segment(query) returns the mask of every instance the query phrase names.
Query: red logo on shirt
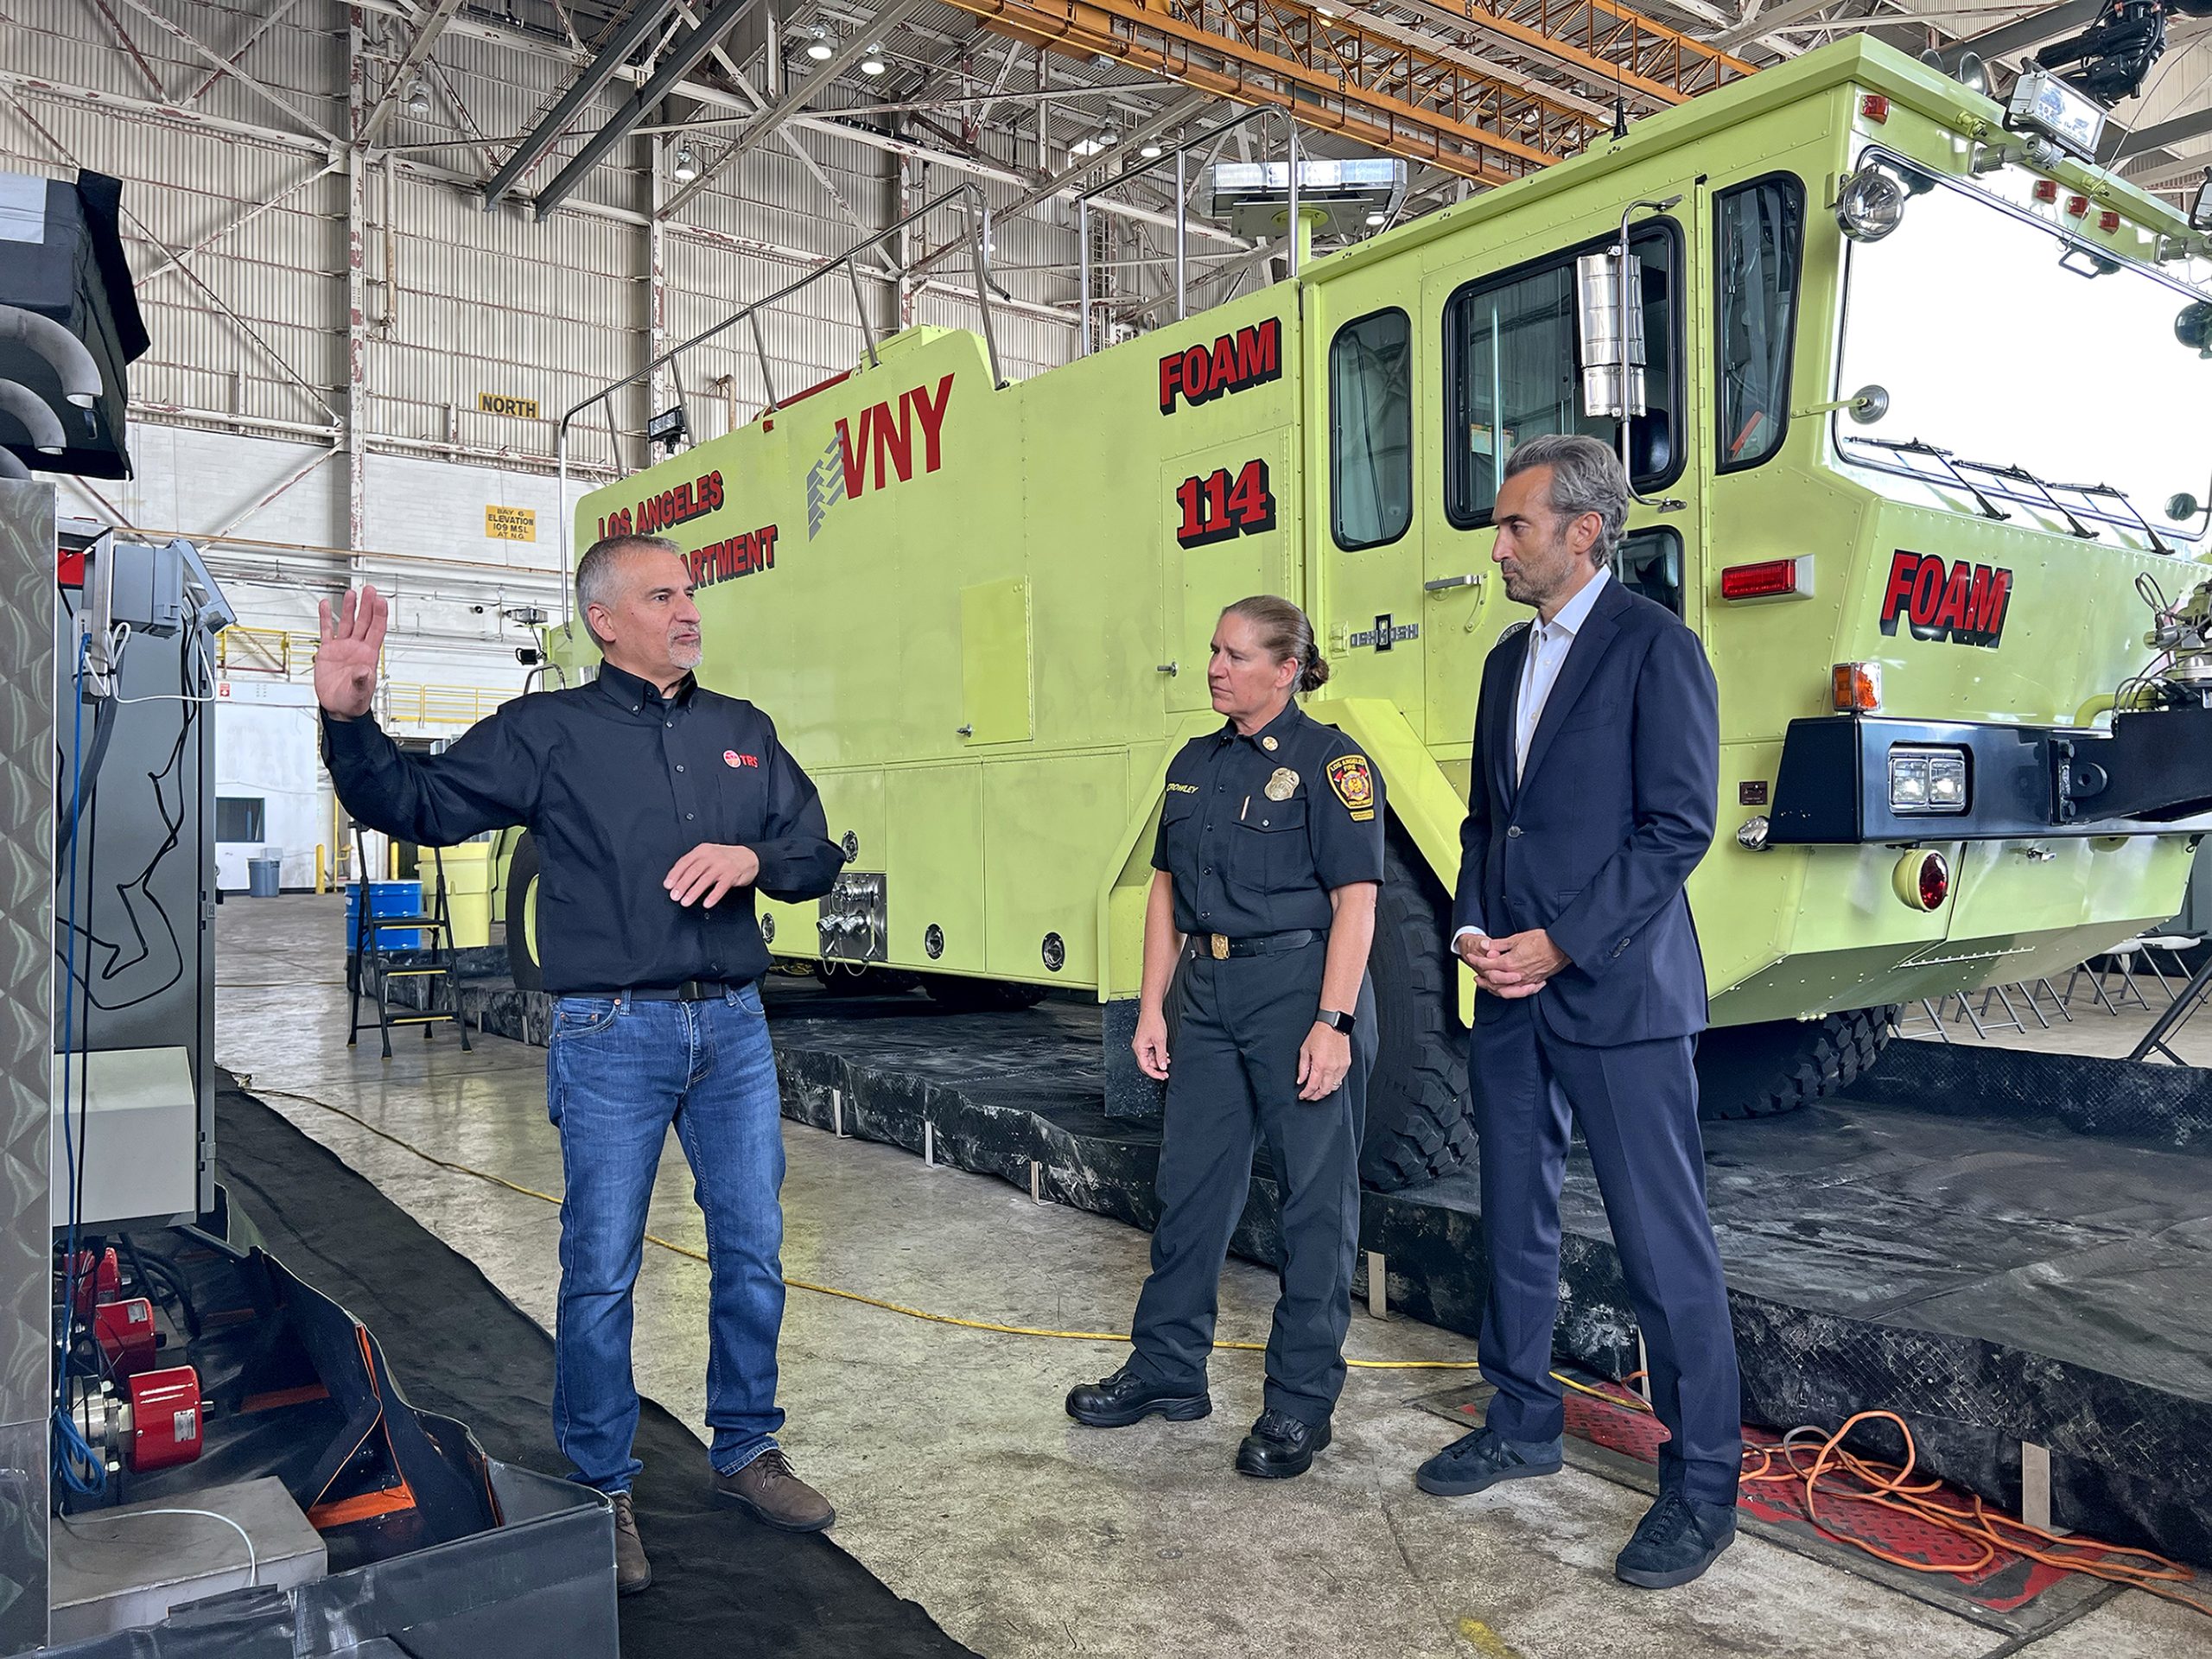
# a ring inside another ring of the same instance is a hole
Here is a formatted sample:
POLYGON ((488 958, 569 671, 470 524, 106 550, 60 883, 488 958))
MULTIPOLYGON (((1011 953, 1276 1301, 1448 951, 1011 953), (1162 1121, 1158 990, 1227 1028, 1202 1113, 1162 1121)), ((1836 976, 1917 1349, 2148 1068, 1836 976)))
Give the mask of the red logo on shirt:
POLYGON ((758 757, 751 754, 743 754, 733 750, 726 750, 722 757, 727 765, 734 768, 757 767, 759 764, 758 757))

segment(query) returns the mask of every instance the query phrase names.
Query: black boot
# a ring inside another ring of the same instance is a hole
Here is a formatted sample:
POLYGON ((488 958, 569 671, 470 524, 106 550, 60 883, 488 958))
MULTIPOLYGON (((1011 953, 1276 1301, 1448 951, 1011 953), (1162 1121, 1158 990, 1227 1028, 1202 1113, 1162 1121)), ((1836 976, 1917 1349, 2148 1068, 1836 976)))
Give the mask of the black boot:
POLYGON ((1261 1478, 1287 1478, 1304 1473, 1315 1454, 1331 1443, 1332 1432, 1326 1422, 1317 1428, 1273 1408, 1264 1410, 1238 1448, 1234 1465, 1238 1472, 1261 1478))
POLYGON ((1211 1414, 1211 1395, 1202 1388, 1194 1394, 1183 1388, 1154 1382, 1136 1374, 1128 1364, 1098 1382, 1077 1385, 1067 1396, 1066 1411, 1072 1419, 1092 1427, 1120 1427, 1132 1425, 1154 1414, 1173 1421, 1195 1421, 1211 1414))

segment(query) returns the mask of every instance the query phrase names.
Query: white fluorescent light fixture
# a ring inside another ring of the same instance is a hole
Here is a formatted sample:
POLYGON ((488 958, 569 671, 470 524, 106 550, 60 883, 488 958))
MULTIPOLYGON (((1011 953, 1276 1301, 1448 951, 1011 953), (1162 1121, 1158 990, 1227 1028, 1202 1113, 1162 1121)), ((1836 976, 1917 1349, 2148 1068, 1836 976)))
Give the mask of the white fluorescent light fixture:
POLYGON ((1103 153, 1115 145, 1116 138, 1109 130, 1077 140, 1070 144, 1068 153, 1071 156, 1086 159, 1103 153))
MULTIPOLYGON (((1384 220, 1402 199, 1407 181, 1406 162, 1390 158, 1308 158, 1299 162, 1297 180, 1300 215, 1316 215, 1320 231, 1344 235, 1384 220)), ((1268 237, 1287 233, 1291 175, 1287 162, 1218 163, 1209 169, 1210 217, 1228 219, 1238 234, 1268 237)))
POLYGON ((2006 124, 2014 130, 2042 133, 2079 158, 2094 158, 2106 121, 2106 111, 2094 100, 2048 70, 2037 69, 2021 76, 2014 87, 2007 106, 2006 124))

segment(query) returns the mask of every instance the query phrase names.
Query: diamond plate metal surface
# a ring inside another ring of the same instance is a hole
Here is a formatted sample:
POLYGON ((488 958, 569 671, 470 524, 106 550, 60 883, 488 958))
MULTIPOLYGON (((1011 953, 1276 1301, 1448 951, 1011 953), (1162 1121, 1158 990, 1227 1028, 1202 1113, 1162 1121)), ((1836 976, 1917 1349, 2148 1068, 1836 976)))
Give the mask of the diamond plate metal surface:
POLYGON ((55 506, 52 485, 0 480, 0 1653, 44 1643, 47 1633, 48 1319, 51 1232, 48 1217, 50 1057, 53 1052, 54 760, 55 506))

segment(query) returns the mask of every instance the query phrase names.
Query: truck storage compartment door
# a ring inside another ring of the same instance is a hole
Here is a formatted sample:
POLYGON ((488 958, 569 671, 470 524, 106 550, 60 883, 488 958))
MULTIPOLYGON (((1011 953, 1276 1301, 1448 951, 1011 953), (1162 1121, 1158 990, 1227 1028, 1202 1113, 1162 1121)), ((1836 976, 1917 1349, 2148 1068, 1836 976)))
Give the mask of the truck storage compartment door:
POLYGON ((1295 525, 1287 433, 1279 429, 1222 441, 1163 463, 1158 486, 1167 658, 1174 671, 1162 673, 1166 710, 1170 715, 1206 711, 1211 705, 1205 676, 1212 631, 1224 606, 1254 594, 1274 594, 1305 602, 1294 570, 1295 525))

